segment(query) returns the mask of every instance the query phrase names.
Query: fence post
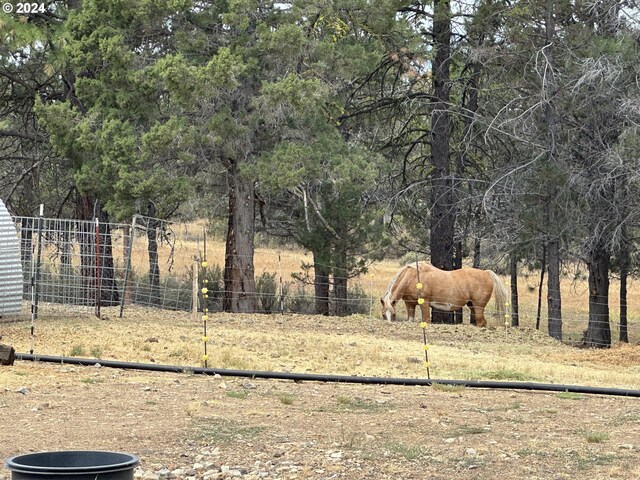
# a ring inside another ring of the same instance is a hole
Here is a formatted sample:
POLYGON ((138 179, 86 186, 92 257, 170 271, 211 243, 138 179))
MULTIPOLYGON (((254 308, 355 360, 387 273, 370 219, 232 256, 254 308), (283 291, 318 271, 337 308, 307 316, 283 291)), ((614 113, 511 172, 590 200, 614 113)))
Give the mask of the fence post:
POLYGON ((38 304, 39 300, 38 296, 38 292, 40 269, 42 246, 42 234, 43 224, 44 204, 40 204, 38 224, 38 243, 36 260, 35 271, 32 277, 32 296, 31 319, 31 323, 30 350, 30 354, 33 354, 34 350, 34 334, 35 326, 34 322, 38 315, 38 304))
POLYGON ((279 282, 279 292, 280 314, 284 316, 284 293, 282 273, 281 258, 281 253, 282 252, 278 251, 278 260, 279 282))
POLYGON ((100 242, 99 221, 97 217, 95 219, 95 250, 96 278, 95 301, 95 317, 100 318, 101 314, 100 310, 101 304, 101 275, 100 267, 101 269, 100 260, 100 242))
POLYGON ((192 266, 192 316, 193 320, 198 320, 198 296, 199 274, 199 261, 196 259, 192 266))
POLYGON ((131 267, 132 252, 133 242, 135 232, 135 228, 137 215, 133 216, 129 234, 127 252, 125 264, 125 270, 123 292, 121 300, 120 311, 119 317, 123 319, 123 314, 125 302, 129 291, 129 278, 131 267))
POLYGON ((202 305, 203 337, 204 355, 203 353, 204 367, 208 368, 208 360, 207 343, 208 339, 207 332, 208 308, 208 286, 207 269, 208 265, 207 260, 207 241, 206 228, 203 233, 203 256, 202 267, 203 271, 202 290, 201 288, 202 296, 202 305))

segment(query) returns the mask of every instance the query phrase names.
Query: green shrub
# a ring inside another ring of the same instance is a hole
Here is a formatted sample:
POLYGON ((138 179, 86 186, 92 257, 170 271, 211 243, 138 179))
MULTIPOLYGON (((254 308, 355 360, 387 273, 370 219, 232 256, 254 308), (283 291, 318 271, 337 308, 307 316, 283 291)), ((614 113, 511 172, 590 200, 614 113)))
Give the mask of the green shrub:
POLYGON ((271 313, 277 310, 278 298, 277 285, 275 279, 276 273, 271 274, 267 272, 263 272, 258 278, 256 282, 256 288, 258 295, 259 309, 265 313, 271 313))
POLYGON ((584 436, 588 444, 589 443, 602 443, 606 442, 609 438, 609 434, 602 432, 584 432, 584 436))
MULTIPOLYGON (((207 272, 206 279, 208 280, 207 285, 208 290, 207 307, 210 311, 222 311, 223 307, 224 289, 224 269, 217 264, 215 264, 207 268, 207 272)), ((200 278, 204 277, 202 270, 200 273, 200 278)))
MULTIPOLYGON (((407 252, 399 258, 398 263, 401 267, 409 263, 415 263, 416 261, 416 253, 414 252, 407 252)), ((424 255, 418 254, 418 260, 419 262, 423 262, 430 263, 430 260, 426 257, 424 255)))
POLYGON ((314 296, 307 293, 305 285, 297 284, 296 287, 295 292, 286 298, 286 309, 291 312, 305 314, 313 314, 315 311, 315 301, 314 296))
POLYGON ((279 395, 279 399, 282 404, 287 405, 291 405, 295 402, 295 398, 294 396, 289 394, 284 393, 279 395))
POLYGON ((371 297, 370 293, 368 293, 358 284, 348 290, 347 314, 362 314, 369 313, 370 309, 371 297))
POLYGON ((74 345, 68 353, 67 356, 72 357, 80 357, 85 356, 85 350, 83 345, 74 345))

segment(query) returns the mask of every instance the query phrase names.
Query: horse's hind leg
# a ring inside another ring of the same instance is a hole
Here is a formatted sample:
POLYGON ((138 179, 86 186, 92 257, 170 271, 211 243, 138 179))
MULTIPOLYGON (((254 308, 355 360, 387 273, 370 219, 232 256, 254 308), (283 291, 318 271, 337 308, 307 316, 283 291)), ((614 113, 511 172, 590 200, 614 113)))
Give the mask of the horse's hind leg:
POLYGON ((474 311, 472 307, 474 306, 470 300, 466 305, 469 307, 470 311, 470 325, 476 325, 476 320, 474 311))
POLYGON ((484 314, 484 307, 476 306, 470 306, 471 312, 471 323, 473 324, 475 319, 476 326, 481 327, 486 327, 487 323, 484 314))
POLYGON ((415 319, 415 312, 417 303, 408 301, 405 301, 405 303, 407 310, 408 317, 408 321, 414 321, 415 319))

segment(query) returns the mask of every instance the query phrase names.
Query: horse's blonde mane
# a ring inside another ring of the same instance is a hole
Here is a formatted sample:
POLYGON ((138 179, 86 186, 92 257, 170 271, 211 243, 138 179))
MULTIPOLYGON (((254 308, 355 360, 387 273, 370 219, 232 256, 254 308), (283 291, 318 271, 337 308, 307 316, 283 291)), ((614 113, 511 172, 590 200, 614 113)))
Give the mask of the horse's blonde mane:
POLYGON ((390 281, 387 289, 385 293, 382 298, 385 303, 386 304, 390 303, 392 291, 394 286, 396 286, 398 278, 406 271, 408 267, 411 267, 411 264, 407 264, 402 268, 394 275, 390 281))
MULTIPOLYGON (((393 292, 393 288, 397 286, 399 282, 400 277, 406 275, 409 270, 416 270, 416 262, 410 262, 400 269, 391 279, 388 287, 385 293, 382 298, 386 305, 391 302, 391 296, 393 292)), ((420 269, 431 267, 430 263, 420 262, 419 265, 420 269)))

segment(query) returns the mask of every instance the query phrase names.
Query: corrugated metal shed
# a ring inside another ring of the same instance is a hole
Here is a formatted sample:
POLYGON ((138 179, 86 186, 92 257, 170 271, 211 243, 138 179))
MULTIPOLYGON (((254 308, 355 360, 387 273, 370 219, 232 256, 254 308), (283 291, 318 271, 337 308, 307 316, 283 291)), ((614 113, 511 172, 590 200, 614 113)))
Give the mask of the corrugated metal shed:
POLYGON ((22 284, 23 280, 20 256, 20 248, 15 225, 10 215, 3 202, 0 199, 0 317, 11 314, 20 314, 22 307, 22 294, 23 288, 22 284))

